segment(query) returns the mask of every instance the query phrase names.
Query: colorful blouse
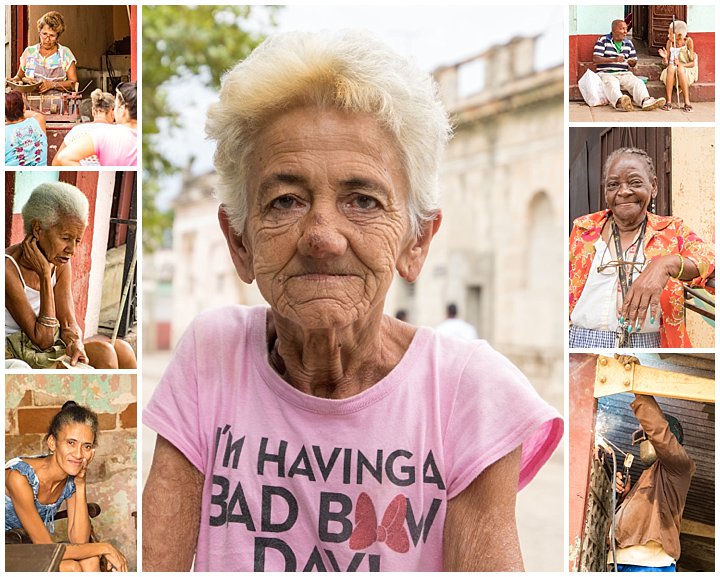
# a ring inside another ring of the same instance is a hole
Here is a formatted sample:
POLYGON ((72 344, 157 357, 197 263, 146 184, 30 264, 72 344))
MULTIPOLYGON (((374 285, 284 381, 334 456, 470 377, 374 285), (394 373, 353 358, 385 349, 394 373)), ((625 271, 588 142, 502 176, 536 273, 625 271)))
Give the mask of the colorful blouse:
MULTIPOLYGON (((687 283, 691 286, 703 286, 714 271, 714 249, 712 245, 704 242, 677 217, 665 217, 647 213, 648 223, 643 241, 645 255, 649 263, 656 257, 674 254, 680 254, 696 263, 700 275, 687 283)), ((608 209, 578 218, 574 222, 570 237, 569 256, 569 310, 571 314, 584 288, 595 253, 594 243, 601 235, 602 229, 610 214, 608 209)), ((670 279, 661 293, 660 304, 662 313, 660 321, 661 346, 676 348, 692 346, 684 323, 684 306, 683 283, 675 279, 670 279)))
POLYGON ((48 147, 47 136, 36 119, 31 117, 20 122, 5 125, 5 166, 47 166, 47 151, 48 147))
POLYGON ((58 50, 54 53, 46 57, 42 56, 40 52, 40 44, 36 44, 28 47, 24 50, 20 58, 20 66, 26 76, 38 80, 62 81, 67 80, 67 72, 70 67, 76 60, 69 48, 58 44, 58 50))

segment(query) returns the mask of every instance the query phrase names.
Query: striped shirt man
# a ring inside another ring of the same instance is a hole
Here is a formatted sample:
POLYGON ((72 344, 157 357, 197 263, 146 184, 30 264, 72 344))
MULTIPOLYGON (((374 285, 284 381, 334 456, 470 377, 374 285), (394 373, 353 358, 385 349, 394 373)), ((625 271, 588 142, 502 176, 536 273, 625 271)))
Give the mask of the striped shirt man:
POLYGON ((592 55, 605 58, 615 58, 622 54, 624 61, 617 62, 596 63, 596 71, 613 73, 622 72, 629 72, 629 67, 627 61, 633 59, 637 58, 635 47, 631 41, 625 38, 616 43, 612 37, 612 32, 600 37, 596 43, 592 55))

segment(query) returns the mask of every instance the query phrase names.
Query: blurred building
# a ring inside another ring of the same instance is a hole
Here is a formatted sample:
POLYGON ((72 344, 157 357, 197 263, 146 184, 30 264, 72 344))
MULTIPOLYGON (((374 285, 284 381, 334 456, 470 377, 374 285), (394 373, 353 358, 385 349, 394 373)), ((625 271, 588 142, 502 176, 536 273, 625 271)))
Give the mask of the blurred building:
MULTIPOLYGON (((565 271, 563 265, 563 66, 541 71, 534 70, 535 38, 517 38, 474 57, 434 71, 444 101, 454 120, 455 133, 442 164, 443 222, 419 280, 411 285, 398 278, 388 296, 386 308, 389 315, 402 308, 409 312, 409 323, 434 326, 444 319, 446 303, 456 302, 462 317, 476 326, 480 335, 522 367, 539 388, 552 381, 558 407, 562 404, 563 291, 565 271)), ((217 223, 217 203, 212 196, 215 174, 192 176, 188 170, 174 208, 173 246, 177 256, 173 277, 172 344, 176 342, 194 316, 204 308, 231 303, 263 303, 255 286, 244 285, 237 277, 228 255, 227 246, 217 223)))

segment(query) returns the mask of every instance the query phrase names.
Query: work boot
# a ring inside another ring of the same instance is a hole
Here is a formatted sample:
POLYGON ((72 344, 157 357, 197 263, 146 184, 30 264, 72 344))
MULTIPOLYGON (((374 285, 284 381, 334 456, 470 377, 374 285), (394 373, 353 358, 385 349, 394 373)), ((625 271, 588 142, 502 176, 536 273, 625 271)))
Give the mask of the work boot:
POLYGON ((666 102, 666 98, 660 98, 656 99, 652 97, 648 97, 643 101, 642 106, 642 111, 647 111, 663 107, 666 102))
POLYGON ((622 109, 627 112, 633 111, 633 107, 631 98, 627 95, 622 95, 616 103, 615 108, 618 109, 622 109))

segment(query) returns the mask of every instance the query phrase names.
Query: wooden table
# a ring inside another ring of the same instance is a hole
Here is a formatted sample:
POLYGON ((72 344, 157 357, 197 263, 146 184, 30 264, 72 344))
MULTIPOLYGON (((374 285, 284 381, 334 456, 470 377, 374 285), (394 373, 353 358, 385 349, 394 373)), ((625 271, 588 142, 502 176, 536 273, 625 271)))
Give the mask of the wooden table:
POLYGON ((59 567, 65 551, 66 545, 58 543, 59 544, 17 544, 5 545, 5 568, 6 572, 40 572, 59 571, 59 567))

